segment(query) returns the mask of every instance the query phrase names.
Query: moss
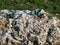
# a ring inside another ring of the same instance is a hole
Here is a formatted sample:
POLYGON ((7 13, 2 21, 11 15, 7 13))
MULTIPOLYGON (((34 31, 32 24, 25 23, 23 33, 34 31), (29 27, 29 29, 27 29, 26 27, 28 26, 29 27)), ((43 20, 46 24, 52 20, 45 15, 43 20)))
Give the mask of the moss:
POLYGON ((54 29, 55 27, 52 23, 51 27, 54 29))
POLYGON ((48 18, 51 19, 52 19, 53 15, 52 14, 48 14, 48 18))
POLYGON ((38 45, 38 39, 35 35, 35 37, 31 37, 30 40, 32 41, 34 45, 38 45))
POLYGON ((18 36, 22 39, 23 35, 22 37, 22 34, 18 36))

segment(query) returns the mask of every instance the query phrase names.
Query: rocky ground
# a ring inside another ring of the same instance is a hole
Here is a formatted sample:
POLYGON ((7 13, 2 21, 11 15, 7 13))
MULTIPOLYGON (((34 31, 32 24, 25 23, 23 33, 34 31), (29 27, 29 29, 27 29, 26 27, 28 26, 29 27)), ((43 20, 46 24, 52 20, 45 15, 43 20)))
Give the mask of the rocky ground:
POLYGON ((60 20, 56 17, 52 17, 52 19, 49 19, 48 17, 48 13, 46 12, 42 9, 42 10, 38 12, 36 9, 34 13, 34 11, 24 10, 23 11, 19 10, 10 10, 12 11, 6 10, 1 10, 0 13, 0 45, 45 45, 43 44, 48 45, 53 45, 57 44, 55 45, 60 45, 59 43, 60 41, 60 20))

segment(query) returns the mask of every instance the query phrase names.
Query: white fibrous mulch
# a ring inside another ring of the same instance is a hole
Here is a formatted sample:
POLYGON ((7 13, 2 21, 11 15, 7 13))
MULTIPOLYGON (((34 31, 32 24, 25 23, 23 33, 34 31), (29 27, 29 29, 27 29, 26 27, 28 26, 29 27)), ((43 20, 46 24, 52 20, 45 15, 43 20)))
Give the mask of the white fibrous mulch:
POLYGON ((37 9, 35 10, 10 10, 12 11, 6 10, 0 10, 0 45, 42 45, 46 43, 48 43, 50 45, 51 44, 52 45, 54 41, 55 43, 60 41, 60 40, 59 36, 60 38, 60 26, 59 28, 58 24, 60 21, 60 20, 55 17, 53 17, 53 18, 49 20, 48 15, 49 14, 42 9, 37 9), (59 39, 57 39, 58 37, 59 39))

